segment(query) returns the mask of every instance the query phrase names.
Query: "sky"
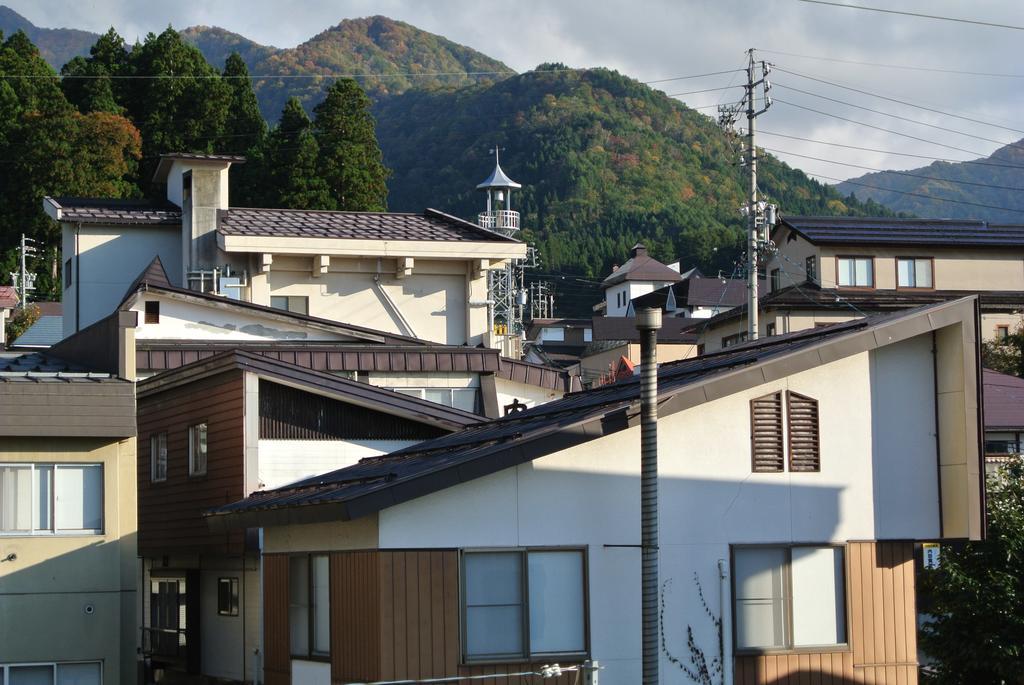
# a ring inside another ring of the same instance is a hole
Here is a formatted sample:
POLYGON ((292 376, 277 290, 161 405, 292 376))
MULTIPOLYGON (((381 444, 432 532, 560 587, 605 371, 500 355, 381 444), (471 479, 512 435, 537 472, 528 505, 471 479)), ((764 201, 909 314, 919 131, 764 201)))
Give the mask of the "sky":
MULTIPOLYGON (((544 62, 561 62, 573 67, 610 67, 644 82, 741 68, 748 48, 755 47, 757 58, 772 62, 772 107, 757 119, 758 145, 825 182, 858 176, 874 169, 908 169, 927 165, 934 159, 965 160, 986 156, 1003 145, 1024 138, 1024 117, 1015 116, 1024 104, 1024 65, 1017 63, 1024 31, 891 14, 791 0, 519 0, 494 4, 475 0, 292 0, 185 0, 149 2, 122 0, 0 0, 38 26, 78 28, 101 32, 112 26, 130 41, 169 26, 215 25, 275 47, 292 47, 344 19, 378 14, 401 20, 474 48, 522 72, 544 62)), ((1024 27, 1024 4, 1018 0, 989 0, 980 4, 951 0, 842 0, 847 3, 1024 27)), ((715 117, 717 104, 738 101, 743 74, 736 72, 652 84, 704 112, 715 117)))

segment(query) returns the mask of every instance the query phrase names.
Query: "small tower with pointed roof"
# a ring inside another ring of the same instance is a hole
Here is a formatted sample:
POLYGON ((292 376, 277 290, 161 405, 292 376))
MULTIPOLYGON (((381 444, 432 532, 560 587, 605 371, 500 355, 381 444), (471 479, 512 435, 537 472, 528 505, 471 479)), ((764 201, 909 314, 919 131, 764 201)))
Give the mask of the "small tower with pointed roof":
POLYGON ((491 150, 495 156, 495 167, 493 171, 484 181, 477 185, 477 189, 486 192, 487 198, 487 207, 485 212, 481 212, 478 216, 478 224, 482 227, 510 236, 515 234, 520 228, 520 222, 519 213, 511 208, 511 190, 519 190, 522 186, 508 177, 500 166, 500 148, 496 147, 491 150))

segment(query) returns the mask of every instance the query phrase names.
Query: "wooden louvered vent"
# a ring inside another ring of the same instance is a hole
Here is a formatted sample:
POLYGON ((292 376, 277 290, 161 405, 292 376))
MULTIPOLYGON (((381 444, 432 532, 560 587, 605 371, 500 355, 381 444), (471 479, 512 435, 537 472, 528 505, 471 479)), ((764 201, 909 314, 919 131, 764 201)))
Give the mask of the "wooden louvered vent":
POLYGON ((790 472, 820 472, 820 450, 818 401, 791 391, 787 391, 788 437, 790 461, 790 472))
POLYGON ((783 436, 782 393, 778 392, 763 397, 752 399, 750 403, 751 417, 752 469, 755 472, 783 472, 785 462, 783 436))

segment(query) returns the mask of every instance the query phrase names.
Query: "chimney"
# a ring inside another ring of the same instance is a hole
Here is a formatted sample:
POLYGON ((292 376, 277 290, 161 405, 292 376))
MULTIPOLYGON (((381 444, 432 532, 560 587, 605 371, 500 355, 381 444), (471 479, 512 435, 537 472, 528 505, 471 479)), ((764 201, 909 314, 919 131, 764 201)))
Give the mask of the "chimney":
POLYGON ((641 387, 640 400, 641 422, 641 455, 640 478, 641 494, 642 614, 642 685, 658 685, 659 681, 659 566, 658 499, 657 390, 657 336, 662 324, 660 308, 644 308, 637 313, 636 324, 641 340, 641 387))
POLYGON ((639 256, 647 256, 647 249, 645 245, 639 242, 631 249, 630 256, 631 258, 635 258, 639 256))
POLYGON ((614 273, 618 271, 620 267, 621 266, 617 263, 613 263, 612 268, 612 273, 614 273))

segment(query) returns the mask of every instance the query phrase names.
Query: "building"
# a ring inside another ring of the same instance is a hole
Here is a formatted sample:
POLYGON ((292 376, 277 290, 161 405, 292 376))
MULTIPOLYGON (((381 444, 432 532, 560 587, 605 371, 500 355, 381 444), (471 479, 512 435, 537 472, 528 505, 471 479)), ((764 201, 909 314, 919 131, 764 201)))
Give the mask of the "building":
MULTIPOLYGON (((580 360, 580 370, 581 382, 587 387, 610 382, 625 373, 639 372, 640 356, 640 336, 636 326, 636 316, 593 317, 594 341, 584 351, 580 360)), ((693 332, 693 328, 700 325, 700 320, 674 317, 665 317, 657 335, 658 344, 657 355, 659 364, 694 357, 699 354, 698 335, 693 332)))
POLYGON ((626 316, 631 301, 640 296, 680 281, 681 277, 676 263, 674 269, 650 257, 644 244, 637 243, 630 252, 630 257, 625 263, 618 267, 602 281, 601 287, 604 292, 604 315, 609 317, 626 316))
POLYGON ((525 353, 524 360, 535 363, 569 369, 577 366, 584 351, 593 341, 593 324, 591 319, 551 318, 536 318, 531 320, 526 331, 525 353))
POLYGON ((699 319, 706 319, 721 313, 746 304, 748 284, 744 279, 722 278, 708 278, 698 275, 685 277, 679 282, 639 297, 631 301, 627 316, 634 316, 637 309, 648 307, 660 307, 666 316, 699 319))
POLYGON ((154 670, 254 683, 260 666, 260 604, 261 580, 260 537, 256 529, 225 534, 208 531, 201 512, 264 489, 280 487, 316 474, 356 463, 360 458, 388 452, 480 423, 484 419, 473 413, 252 353, 228 350, 143 380, 138 386, 138 427, 143 447, 138 454, 139 552, 143 567, 143 651, 154 670))
POLYGON ((39 318, 16 339, 10 342, 10 347, 22 350, 37 349, 46 349, 58 343, 63 337, 62 302, 41 301, 32 303, 28 306, 39 309, 39 318))
POLYGON ((0 350, 6 345, 6 326, 8 319, 13 316, 14 310, 17 306, 19 301, 16 290, 13 286, 0 286, 0 350))
POLYGON ((85 328, 117 308, 133 280, 158 256, 171 286, 219 294, 225 297, 442 344, 496 346, 488 320, 487 271, 504 268, 508 260, 524 258, 527 248, 524 242, 429 208, 420 214, 342 212, 230 207, 228 168, 245 160, 234 155, 182 154, 162 155, 154 181, 167 185, 166 201, 156 202, 69 198, 44 198, 44 210, 61 225, 64 266, 64 336, 85 328))
MULTIPOLYGON (((660 367, 659 379, 660 572, 663 608, 661 671, 665 683, 690 682, 676 663, 689 663, 688 641, 710 659, 723 650, 726 682, 773 683, 820 680, 825 674, 842 682, 916 683, 915 540, 979 539, 984 535, 977 300, 965 299, 785 335, 660 367)), ((628 379, 507 416, 214 509, 206 516, 215 535, 259 525, 263 531, 263 664, 267 685, 312 684, 536 672, 540 664, 600 661, 605 685, 633 685, 640 676, 639 379, 628 379)), ((573 672, 549 682, 575 682, 573 672)))
MULTIPOLYGON (((770 235, 777 251, 766 263, 770 289, 760 302, 759 336, 774 335, 819 325, 976 294, 980 295, 983 339, 989 340, 1008 334, 1021 324, 1024 307, 1024 226, 997 225, 972 220, 829 217, 782 217, 770 235)), ((701 340, 709 352, 746 339, 746 307, 739 307, 712 318, 701 340)))
POLYGON ((983 376, 985 424, 985 444, 986 466, 990 471, 1006 461, 1009 456, 1023 454, 1022 445, 1024 441, 1024 379, 984 369, 983 376))
POLYGON ((132 685, 137 679, 136 439, 134 385, 125 363, 130 357, 132 326, 123 323, 119 341, 96 355, 100 363, 86 366, 61 356, 66 350, 0 353, 0 527, 0 682, 42 685, 132 685))

